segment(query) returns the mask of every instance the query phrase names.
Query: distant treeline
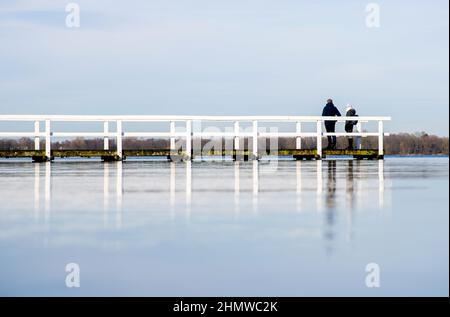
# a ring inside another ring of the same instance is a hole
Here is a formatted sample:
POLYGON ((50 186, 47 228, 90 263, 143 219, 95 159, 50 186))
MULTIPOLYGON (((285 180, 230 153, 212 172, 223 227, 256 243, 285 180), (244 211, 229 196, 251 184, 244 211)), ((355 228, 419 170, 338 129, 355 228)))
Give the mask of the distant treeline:
MULTIPOLYGON (((384 138, 385 153, 393 155, 449 155, 449 138, 426 134, 422 132, 413 134, 406 133, 392 134, 384 138)), ((103 138, 92 139, 77 138, 52 142, 52 149, 79 149, 94 150, 103 148, 103 138)), ((169 139, 156 139, 124 138, 123 149, 169 149, 169 139)), ((21 138, 19 139, 0 139, 0 150, 34 150, 34 140, 30 138, 21 138)), ((278 149, 295 149, 295 138, 278 138, 278 149)), ((362 139, 362 147, 365 149, 377 149, 378 143, 377 137, 367 137, 362 139)), ((311 148, 315 148, 316 142, 315 138, 302 138, 302 147, 306 149, 311 148)), ((337 147, 344 149, 347 145, 346 137, 339 137, 337 147)), ((226 149, 225 144, 230 148, 231 140, 222 140, 222 147, 226 149)), ((115 146, 114 139, 110 139, 110 148, 114 150, 115 146)), ((248 147, 249 139, 243 141, 245 150, 248 147)), ((266 149, 270 148, 270 141, 266 139, 266 149)), ((208 140, 202 140, 202 147, 210 141, 208 140)), ((264 140, 260 140, 260 146, 264 148, 264 140)), ((41 148, 44 149, 44 142, 41 140, 41 148)), ((326 138, 323 143, 326 147, 326 138)), ((214 144, 220 143, 220 140, 214 144)))

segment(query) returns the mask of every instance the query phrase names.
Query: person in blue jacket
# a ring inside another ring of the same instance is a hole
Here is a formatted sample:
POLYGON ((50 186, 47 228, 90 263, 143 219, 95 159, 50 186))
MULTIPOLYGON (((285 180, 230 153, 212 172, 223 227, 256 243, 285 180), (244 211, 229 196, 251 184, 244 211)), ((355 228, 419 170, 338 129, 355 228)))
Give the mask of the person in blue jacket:
MULTIPOLYGON (((332 99, 328 99, 326 104, 324 108, 323 109, 322 116, 341 116, 340 112, 339 111, 334 105, 332 99)), ((336 121, 332 120, 334 121, 325 121, 325 127, 327 132, 330 133, 334 133, 335 129, 336 121)), ((328 142, 327 148, 325 149, 335 149, 336 147, 336 136, 327 136, 328 142)))

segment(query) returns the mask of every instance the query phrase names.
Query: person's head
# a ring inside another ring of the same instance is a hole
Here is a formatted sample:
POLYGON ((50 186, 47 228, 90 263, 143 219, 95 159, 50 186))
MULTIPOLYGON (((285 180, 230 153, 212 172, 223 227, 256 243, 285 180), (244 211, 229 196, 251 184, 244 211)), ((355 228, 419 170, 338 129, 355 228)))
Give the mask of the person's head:
POLYGON ((346 106, 346 112, 350 111, 350 110, 354 109, 352 105, 348 104, 346 106))
POLYGON ((331 99, 327 99, 327 104, 332 104, 333 102, 334 101, 330 98, 331 99))

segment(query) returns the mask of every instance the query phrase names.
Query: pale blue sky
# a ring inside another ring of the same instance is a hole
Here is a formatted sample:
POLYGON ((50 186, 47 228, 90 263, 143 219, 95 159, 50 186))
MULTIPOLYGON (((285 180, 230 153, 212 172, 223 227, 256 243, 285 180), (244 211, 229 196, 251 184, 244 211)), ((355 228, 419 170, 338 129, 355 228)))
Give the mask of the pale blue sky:
POLYGON ((441 135, 448 135, 449 95, 448 0, 421 1, 376 1, 381 7, 381 28, 367 28, 365 7, 369 1, 229 0, 194 0, 74 1, 81 7, 81 26, 78 30, 65 27, 65 5, 72 1, 50 0, 0 0, 0 114, 178 114, 319 115, 324 102, 330 96, 342 110, 347 102, 354 104, 361 115, 389 115, 393 117, 388 130, 411 132, 423 130, 441 135))

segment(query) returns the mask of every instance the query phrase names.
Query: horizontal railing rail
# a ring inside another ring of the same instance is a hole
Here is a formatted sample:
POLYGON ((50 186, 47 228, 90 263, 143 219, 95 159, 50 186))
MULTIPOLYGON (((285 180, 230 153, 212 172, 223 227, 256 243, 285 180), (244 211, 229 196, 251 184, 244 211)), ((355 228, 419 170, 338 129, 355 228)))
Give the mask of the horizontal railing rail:
MULTIPOLYGON (((293 122, 297 121, 310 122, 314 122, 318 120, 340 121, 355 120, 355 117, 347 117, 343 116, 339 117, 319 116, 207 116, 187 115, 185 116, 175 115, 95 115, 0 115, 0 121, 41 121, 48 120, 65 122, 72 121, 115 121, 120 120, 124 122, 143 121, 184 121, 188 120, 213 121, 255 121, 266 122, 289 121, 293 122)), ((390 121, 392 118, 385 116, 359 116, 357 120, 366 121, 390 121)))
POLYGON ((109 150, 109 138, 115 138, 117 147, 116 151, 119 159, 123 158, 123 138, 132 137, 170 138, 170 150, 175 149, 175 138, 182 138, 186 140, 185 153, 190 159, 192 151, 192 142, 193 138, 209 137, 234 138, 234 149, 239 151, 239 138, 252 138, 252 152, 254 157, 258 159, 258 138, 292 137, 296 139, 296 148, 301 150, 301 137, 317 137, 317 154, 320 159, 322 155, 322 136, 350 136, 361 137, 378 136, 378 156, 384 156, 383 137, 387 135, 384 131, 384 121, 390 121, 391 117, 381 116, 341 117, 315 116, 191 116, 165 115, 32 115, 0 115, 0 122, 34 122, 34 132, 0 132, 0 137, 6 138, 19 137, 29 137, 35 139, 35 150, 40 150, 40 139, 45 137, 45 153, 47 158, 51 160, 51 139, 57 137, 96 137, 104 139, 104 150, 109 150), (103 122, 103 132, 60 132, 52 130, 52 122, 103 122), (170 122, 169 131, 159 132, 126 132, 123 128, 124 122, 170 122), (323 131, 323 122, 328 121, 334 121, 341 122, 358 120, 357 132, 346 133, 342 132, 335 132, 331 133, 323 131), (193 122, 233 122, 232 131, 193 131, 193 122), (296 123, 295 132, 285 132, 273 131, 267 132, 259 130, 259 123, 296 123), (373 122, 378 122, 378 130, 374 132, 367 132, 362 130, 362 123, 373 122), (302 130, 302 123, 316 123, 316 131, 308 132, 302 130), (251 131, 241 131, 240 123, 251 123, 251 131), (176 123, 184 122, 184 131, 177 131, 176 123), (110 123, 115 123, 115 131, 110 131, 110 123), (44 122, 44 132, 39 126, 44 122))

